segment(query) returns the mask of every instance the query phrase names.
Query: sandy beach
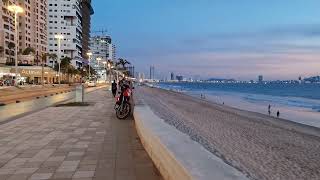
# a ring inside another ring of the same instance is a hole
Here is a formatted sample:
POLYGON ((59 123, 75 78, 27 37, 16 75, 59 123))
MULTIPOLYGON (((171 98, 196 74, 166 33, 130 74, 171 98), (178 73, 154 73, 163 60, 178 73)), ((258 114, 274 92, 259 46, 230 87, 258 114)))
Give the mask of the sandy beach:
POLYGON ((315 179, 320 179, 320 129, 288 121, 267 116, 262 114, 245 111, 205 101, 183 94, 155 88, 137 87, 134 95, 137 101, 145 103, 160 117, 170 124, 174 126, 179 130, 187 134, 194 140, 198 142, 211 152, 223 159, 227 163, 238 169, 252 179, 283 179, 288 180, 315 179))

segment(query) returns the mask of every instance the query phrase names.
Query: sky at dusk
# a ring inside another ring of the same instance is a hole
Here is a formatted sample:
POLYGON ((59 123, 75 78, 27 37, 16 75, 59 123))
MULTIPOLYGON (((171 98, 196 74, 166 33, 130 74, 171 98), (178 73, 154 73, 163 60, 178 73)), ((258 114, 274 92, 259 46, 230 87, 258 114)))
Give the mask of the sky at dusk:
POLYGON ((117 47, 117 56, 126 58, 135 65, 137 71, 148 73, 149 65, 154 65, 158 78, 169 77, 170 72, 190 77, 199 75, 203 78, 213 77, 220 78, 234 78, 243 80, 254 79, 261 74, 268 80, 279 79, 296 79, 300 76, 320 75, 320 0, 314 0, 92 0, 95 12, 92 18, 92 30, 107 29, 117 47))

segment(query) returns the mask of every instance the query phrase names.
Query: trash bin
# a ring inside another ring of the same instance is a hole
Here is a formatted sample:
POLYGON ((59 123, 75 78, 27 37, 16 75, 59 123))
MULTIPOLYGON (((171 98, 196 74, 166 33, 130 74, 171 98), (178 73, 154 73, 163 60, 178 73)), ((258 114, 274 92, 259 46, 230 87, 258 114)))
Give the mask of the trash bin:
POLYGON ((84 86, 83 85, 80 85, 76 86, 76 102, 84 102, 84 86))

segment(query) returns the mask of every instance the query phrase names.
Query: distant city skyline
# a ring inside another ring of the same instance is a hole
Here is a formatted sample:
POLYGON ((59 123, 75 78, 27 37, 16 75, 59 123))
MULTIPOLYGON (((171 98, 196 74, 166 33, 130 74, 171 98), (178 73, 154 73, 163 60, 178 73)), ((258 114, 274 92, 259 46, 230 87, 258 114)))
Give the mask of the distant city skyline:
POLYGON ((152 64, 157 68, 156 74, 163 77, 170 77, 170 72, 176 72, 190 77, 199 75, 203 78, 219 77, 224 78, 234 78, 242 80, 256 79, 258 75, 263 75, 265 80, 284 79, 296 79, 300 76, 306 77, 320 74, 320 10, 320 1, 316 0, 303 1, 287 0, 281 0, 257 1, 253 0, 235 1, 227 1, 219 0, 215 1, 205 0, 198 1, 184 0, 164 0, 160 1, 139 0, 135 1, 125 0, 92 1, 96 13, 93 17, 93 30, 106 28, 118 46, 118 55, 132 61, 138 71, 147 74, 152 64))

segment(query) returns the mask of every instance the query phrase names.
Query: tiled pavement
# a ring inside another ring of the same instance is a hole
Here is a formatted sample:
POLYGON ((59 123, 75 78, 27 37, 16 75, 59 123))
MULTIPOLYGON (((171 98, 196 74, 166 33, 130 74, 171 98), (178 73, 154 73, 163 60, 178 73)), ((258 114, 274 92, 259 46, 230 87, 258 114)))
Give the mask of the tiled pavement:
POLYGON ((99 90, 86 95, 87 100, 92 104, 86 107, 52 107, 26 116, 2 125, 0 125, 0 180, 20 180, 29 179, 33 180, 48 179, 69 179, 88 180, 92 179, 99 180, 132 180, 152 180, 161 179, 147 154, 144 150, 139 140, 134 127, 134 121, 130 120, 117 120, 114 114, 113 105, 113 101, 107 91, 103 90, 99 90))

